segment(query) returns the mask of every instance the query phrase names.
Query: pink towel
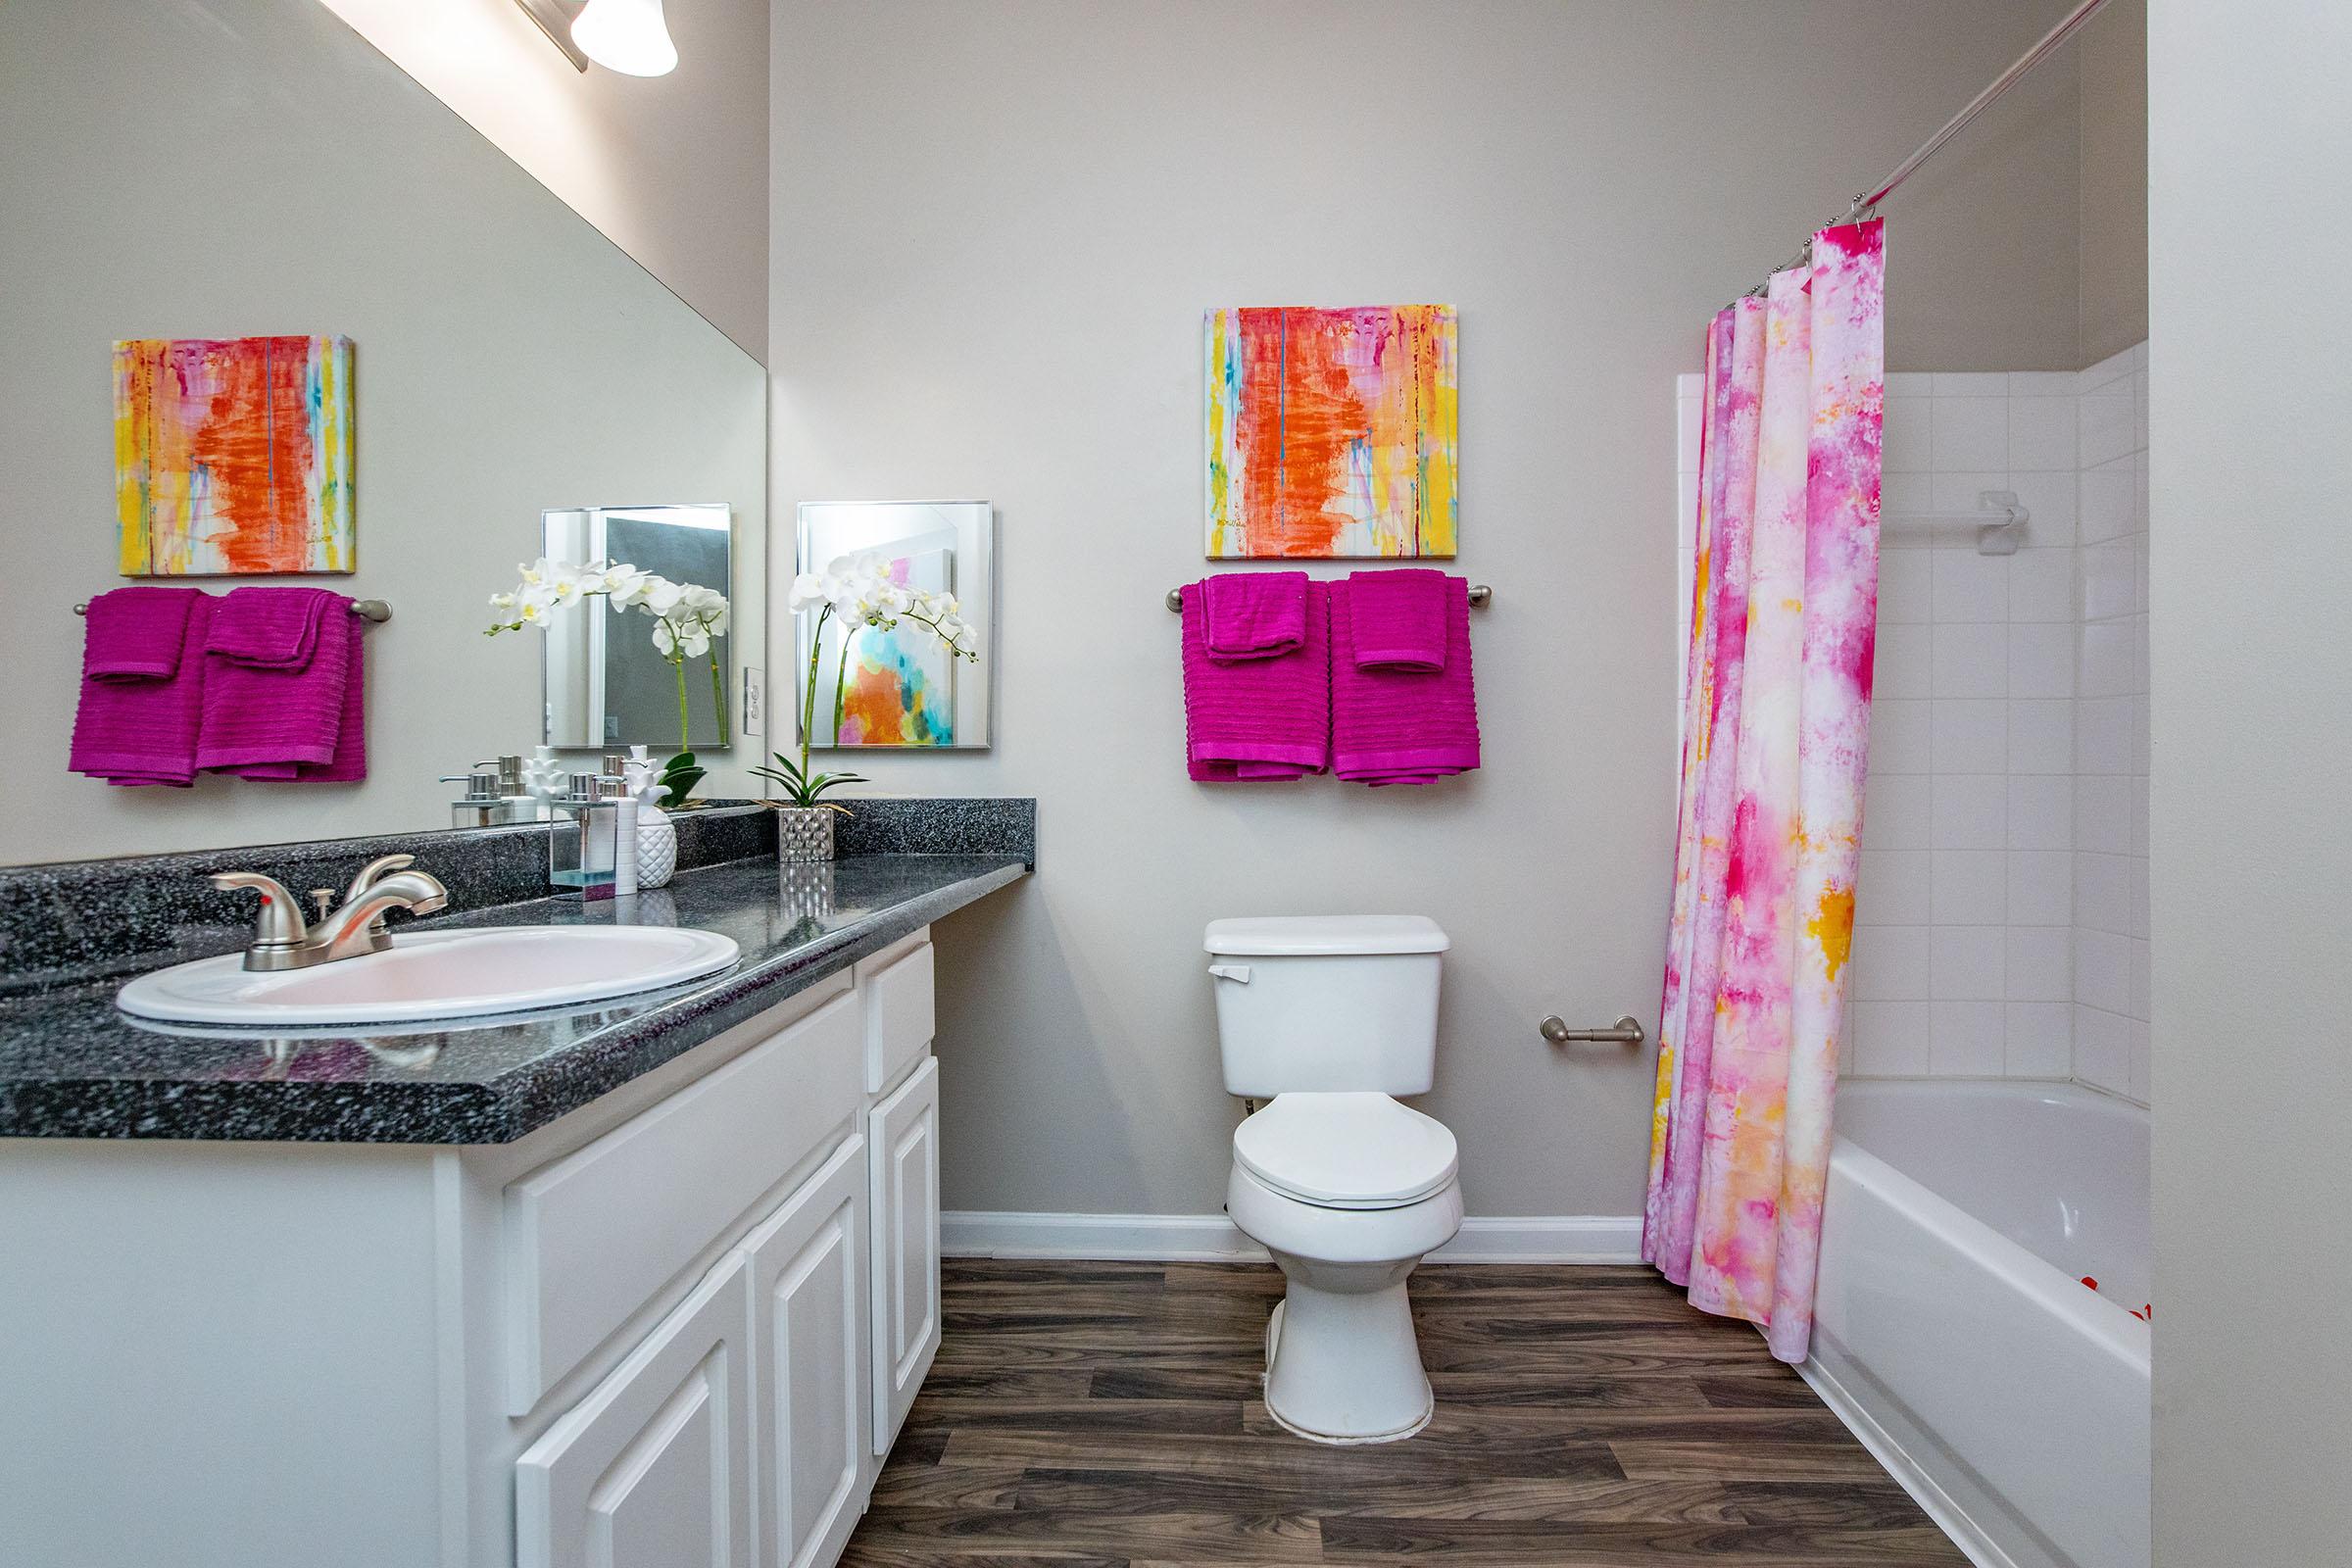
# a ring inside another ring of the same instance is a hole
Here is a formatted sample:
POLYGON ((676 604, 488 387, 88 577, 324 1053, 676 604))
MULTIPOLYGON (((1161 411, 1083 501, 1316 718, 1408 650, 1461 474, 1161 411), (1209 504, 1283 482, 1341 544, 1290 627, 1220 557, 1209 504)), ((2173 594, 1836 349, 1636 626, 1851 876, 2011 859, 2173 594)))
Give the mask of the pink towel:
POLYGON ((1205 643, 1208 658, 1221 663, 1278 657, 1300 649, 1305 639, 1308 577, 1301 570, 1256 573, 1222 573, 1205 578, 1205 643))
POLYGON ((95 596, 86 608, 84 676, 99 681, 169 679, 178 672, 191 607, 210 596, 194 589, 138 585, 116 589, 95 596))
POLYGON ((1353 580, 1331 584, 1333 767, 1340 777, 1375 785, 1398 783, 1419 784, 1478 767, 1480 755, 1470 645, 1467 583, 1461 578, 1446 578, 1446 646, 1443 671, 1432 673, 1359 667, 1354 646, 1353 580))
POLYGON ((1445 668, 1447 638, 1447 612, 1452 580, 1441 571, 1427 568, 1402 568, 1380 571, 1356 571, 1348 578, 1354 664, 1360 668, 1384 668, 1436 674, 1445 668))
POLYGON ((203 651, 219 600, 193 589, 123 589, 97 597, 85 628, 85 671, 70 748, 70 769, 119 785, 189 786, 195 773, 207 663, 203 651), (144 678, 100 675, 99 669, 128 662, 156 662, 153 621, 143 620, 132 630, 128 613, 100 615, 99 608, 124 592, 140 596, 131 603, 154 607, 143 613, 177 618, 180 638, 169 674, 144 678), (165 611, 157 595, 172 595, 174 603, 165 611), (122 644, 115 641, 118 631, 131 633, 122 644))
POLYGON ((1309 583, 1303 592, 1301 645, 1290 654, 1234 662, 1217 662, 1209 657, 1206 640, 1206 588, 1198 582, 1181 589, 1188 776, 1197 781, 1291 780, 1328 767, 1330 737, 1329 598, 1327 585, 1309 583))
POLYGON ((226 597, 207 644, 209 652, 231 662, 255 668, 300 671, 308 667, 318 648, 319 628, 330 611, 348 612, 351 600, 325 589, 245 587, 232 590, 226 597))
POLYGON ((363 637, 349 598, 322 589, 236 589, 223 600, 211 631, 197 767, 262 780, 338 782, 366 777, 363 637))

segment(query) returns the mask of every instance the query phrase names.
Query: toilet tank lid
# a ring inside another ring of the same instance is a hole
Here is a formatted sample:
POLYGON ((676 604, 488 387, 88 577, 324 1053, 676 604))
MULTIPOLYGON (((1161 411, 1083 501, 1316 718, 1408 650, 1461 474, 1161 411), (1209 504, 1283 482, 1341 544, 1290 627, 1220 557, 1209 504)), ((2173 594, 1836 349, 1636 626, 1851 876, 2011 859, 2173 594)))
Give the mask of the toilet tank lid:
POLYGON ((1408 915, 1334 915, 1226 918, 1208 922, 1203 939, 1207 954, 1222 956, 1324 956, 1430 954, 1447 952, 1450 939, 1428 917, 1408 915))

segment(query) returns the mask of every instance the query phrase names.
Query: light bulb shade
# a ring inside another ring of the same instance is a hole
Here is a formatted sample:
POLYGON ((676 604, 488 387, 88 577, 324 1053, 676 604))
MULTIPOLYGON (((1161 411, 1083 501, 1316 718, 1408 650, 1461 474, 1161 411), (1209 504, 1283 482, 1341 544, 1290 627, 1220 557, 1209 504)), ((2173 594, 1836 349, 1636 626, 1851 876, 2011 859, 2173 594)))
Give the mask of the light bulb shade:
POLYGON ((678 64, 678 55, 665 25, 662 0, 591 0, 571 24, 571 38, 590 59, 613 71, 631 75, 652 76, 668 74, 678 64))

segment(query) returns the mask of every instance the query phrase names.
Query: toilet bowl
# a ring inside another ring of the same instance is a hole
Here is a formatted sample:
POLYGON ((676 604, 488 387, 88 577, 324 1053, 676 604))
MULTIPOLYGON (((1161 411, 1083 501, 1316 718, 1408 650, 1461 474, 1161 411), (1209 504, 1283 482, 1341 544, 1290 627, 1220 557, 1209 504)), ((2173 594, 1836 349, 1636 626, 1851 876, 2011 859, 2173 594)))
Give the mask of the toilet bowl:
POLYGON ((1315 1442, 1348 1444, 1396 1441, 1422 1430, 1434 1412, 1431 1388, 1421 1362, 1407 1296, 1407 1278, 1424 1255, 1455 1235, 1462 1218, 1455 1139, 1444 1125, 1379 1092, 1281 1094, 1236 1129, 1226 1207, 1237 1227, 1266 1248, 1286 1278, 1286 1295, 1268 1326, 1264 1393, 1269 1413, 1287 1430, 1315 1442))

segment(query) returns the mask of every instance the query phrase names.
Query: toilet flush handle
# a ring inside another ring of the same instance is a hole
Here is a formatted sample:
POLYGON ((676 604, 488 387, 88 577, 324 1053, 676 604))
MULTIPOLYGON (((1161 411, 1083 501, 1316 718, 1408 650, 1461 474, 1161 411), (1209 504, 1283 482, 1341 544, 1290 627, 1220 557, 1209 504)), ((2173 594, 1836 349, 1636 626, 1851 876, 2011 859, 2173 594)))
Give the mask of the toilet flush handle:
POLYGON ((1251 978, 1251 968, 1248 965, 1224 964, 1211 964, 1207 971, 1213 978, 1233 981, 1237 983, 1248 984, 1251 978))

